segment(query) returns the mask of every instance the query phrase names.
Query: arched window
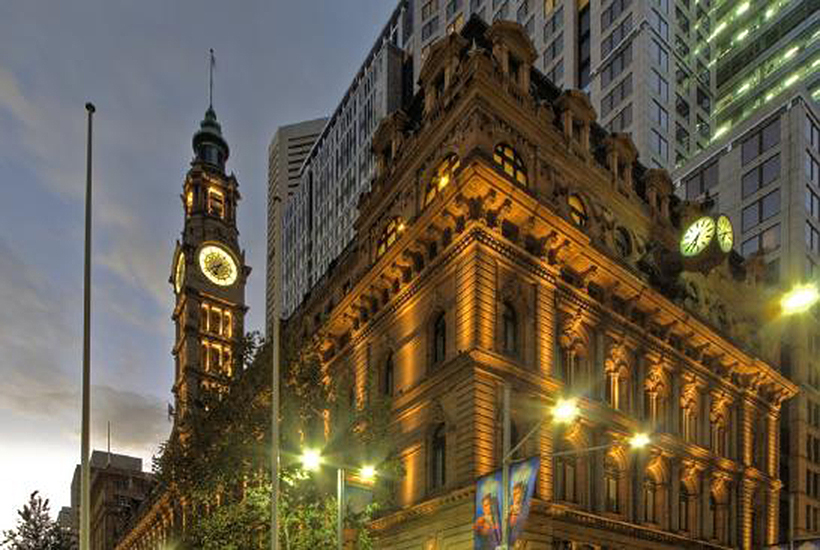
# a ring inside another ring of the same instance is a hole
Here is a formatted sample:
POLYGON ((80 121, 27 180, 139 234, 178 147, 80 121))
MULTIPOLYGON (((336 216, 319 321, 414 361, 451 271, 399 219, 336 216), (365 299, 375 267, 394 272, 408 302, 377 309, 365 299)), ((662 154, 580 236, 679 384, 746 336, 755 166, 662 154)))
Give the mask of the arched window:
POLYGON ((446 322, 444 312, 440 312, 437 316, 434 322, 433 339, 433 363, 439 363, 445 359, 446 349, 446 322))
POLYGON ((558 487, 557 498, 561 501, 575 503, 577 502, 577 458, 571 455, 561 456, 556 458, 556 472, 558 476, 558 487))
POLYGON ((392 353, 390 353, 385 363, 383 377, 382 393, 387 396, 392 396, 394 392, 394 362, 392 353))
POLYGON ((726 456, 726 422, 723 414, 719 414, 712 417, 711 430, 711 447, 714 453, 720 456, 726 456))
POLYGON ((589 218, 585 204, 577 194, 572 194, 567 198, 570 212, 570 217, 573 223, 577 226, 583 228, 587 226, 589 218))
POLYGON ((437 168, 433 176, 428 183, 424 198, 424 205, 426 206, 452 181, 454 173, 460 165, 460 161, 458 156, 454 154, 450 154, 444 158, 437 168))
POLYGON ((446 480, 445 470, 446 464, 446 430, 445 425, 441 423, 434 430, 431 441, 431 488, 436 489, 444 487, 446 480))
POLYGON ((620 513, 620 502, 619 493, 621 472, 615 459, 608 455, 605 461, 604 474, 605 504, 607 512, 620 513))
POLYGON ((502 325, 502 343, 504 352, 510 354, 514 354, 518 352, 518 327, 517 316, 515 310, 508 302, 503 302, 502 325))
POLYGON ((401 219, 396 217, 390 220, 385 227, 380 238, 379 239, 377 245, 377 257, 381 257, 387 250, 398 238, 400 234, 404 229, 404 225, 401 219))
POLYGON ((506 174, 512 178, 519 184, 525 187, 528 186, 528 179, 526 169, 522 159, 514 149, 508 145, 501 143, 496 146, 494 153, 494 161, 506 174))

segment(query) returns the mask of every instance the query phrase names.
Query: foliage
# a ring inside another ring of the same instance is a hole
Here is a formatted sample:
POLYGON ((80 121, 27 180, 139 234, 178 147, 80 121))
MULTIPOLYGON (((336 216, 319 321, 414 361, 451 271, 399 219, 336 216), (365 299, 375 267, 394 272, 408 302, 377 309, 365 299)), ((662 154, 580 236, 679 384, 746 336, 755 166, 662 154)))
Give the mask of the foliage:
MULTIPOLYGON (((252 548, 269 541, 271 419, 270 348, 257 335, 248 335, 243 346, 242 356, 247 366, 239 371, 237 379, 226 395, 203 397, 201 406, 191 412, 183 429, 188 435, 184 442, 173 434, 153 463, 162 486, 172 488, 190 502, 196 511, 185 535, 184 546, 194 548, 252 548)), ((335 549, 336 524, 335 474, 332 466, 308 477, 299 467, 298 457, 304 447, 321 448, 329 465, 378 464, 380 473, 398 476, 398 461, 390 455, 392 448, 387 430, 389 401, 377 394, 374 380, 367 379, 359 407, 352 384, 351 365, 343 365, 337 376, 330 376, 315 346, 290 341, 283 347, 280 389, 280 541, 284 549, 335 549)), ((374 495, 378 504, 363 514, 348 517, 347 527, 360 527, 369 520, 373 511, 391 507, 389 483, 378 483, 374 495)), ((361 531, 359 548, 369 548, 366 530, 361 531)))
POLYGON ((75 546, 72 534, 50 518, 49 511, 49 500, 39 496, 38 491, 34 491, 30 496, 29 501, 18 512, 17 528, 3 532, 3 547, 9 550, 73 550, 75 546))

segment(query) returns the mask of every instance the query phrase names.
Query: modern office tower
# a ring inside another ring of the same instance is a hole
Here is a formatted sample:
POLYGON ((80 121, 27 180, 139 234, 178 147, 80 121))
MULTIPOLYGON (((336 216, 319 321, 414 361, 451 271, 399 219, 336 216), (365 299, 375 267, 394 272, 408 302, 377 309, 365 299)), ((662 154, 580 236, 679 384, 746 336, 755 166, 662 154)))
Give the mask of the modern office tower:
POLYGON ((276 209, 281 207, 286 199, 295 192, 299 185, 301 168, 313 145, 327 122, 325 117, 279 127, 275 133, 268 149, 268 217, 266 275, 266 328, 269 332, 272 322, 274 267, 274 247, 275 233, 278 229, 274 223, 276 216, 276 209), (272 199, 278 195, 282 202, 276 202, 272 199))
POLYGON ((371 149, 372 134, 381 120, 401 106, 404 89, 405 54, 402 50, 404 31, 409 16, 402 0, 377 39, 342 100, 318 137, 302 168, 301 183, 286 203, 283 219, 283 316, 287 318, 353 237, 358 197, 369 186, 375 166, 371 149))
POLYGON ((816 102, 820 97, 820 1, 812 0, 751 2, 747 0, 723 0, 715 3, 713 13, 713 26, 710 42, 716 64, 716 93, 714 138, 719 139, 756 112, 774 103, 778 104, 796 88, 805 88, 816 102))
MULTIPOLYGON (((819 275, 820 253, 820 111, 804 87, 761 107, 736 125, 717 143, 699 155, 676 176, 680 181, 679 194, 685 199, 700 200, 708 193, 715 203, 711 211, 725 213, 731 218, 736 233, 735 249, 746 257, 758 254, 769 282, 776 286, 775 296, 805 281, 816 281, 819 275)), ((782 373, 800 386, 800 393, 785 406, 781 434, 781 478, 785 484, 781 496, 780 514, 781 540, 787 535, 791 508, 795 511, 795 537, 800 538, 820 534, 820 366, 820 325, 817 307, 811 312, 773 321, 760 331, 780 331, 791 349, 781 360, 782 373), (793 497, 794 507, 788 505, 793 497)), ((764 300, 765 296, 759 295, 753 299, 764 300)))

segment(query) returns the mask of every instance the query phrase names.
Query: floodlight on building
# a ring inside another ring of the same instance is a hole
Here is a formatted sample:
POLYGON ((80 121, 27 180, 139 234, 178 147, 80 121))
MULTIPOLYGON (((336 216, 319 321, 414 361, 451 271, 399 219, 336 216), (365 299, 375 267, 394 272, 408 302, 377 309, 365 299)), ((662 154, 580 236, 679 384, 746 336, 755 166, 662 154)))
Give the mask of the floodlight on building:
POLYGON ((781 298, 780 304, 783 315, 799 314, 807 311, 817 304, 820 300, 820 292, 814 284, 809 283, 795 286, 781 298))
POLYGON ((359 472, 359 476, 362 480, 366 481, 370 481, 374 480, 377 474, 375 467, 371 465, 365 465, 361 467, 359 472))
POLYGON ((648 434, 641 432, 636 434, 630 438, 629 442, 631 449, 641 449, 646 447, 650 442, 650 438, 648 434))
POLYGON ((557 400, 556 404, 552 409, 552 414, 554 421, 561 423, 568 423, 573 421, 579 416, 579 411, 576 398, 563 398, 557 400))

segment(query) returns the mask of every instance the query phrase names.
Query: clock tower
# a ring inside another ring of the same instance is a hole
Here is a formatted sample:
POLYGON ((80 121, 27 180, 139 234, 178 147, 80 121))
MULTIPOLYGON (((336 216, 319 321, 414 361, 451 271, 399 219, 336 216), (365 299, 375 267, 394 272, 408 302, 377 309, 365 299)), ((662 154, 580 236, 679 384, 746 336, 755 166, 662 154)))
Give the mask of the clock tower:
POLYGON ((175 359, 175 376, 173 390, 175 397, 175 428, 185 429, 187 417, 192 410, 205 407, 224 392, 236 373, 238 342, 244 333, 245 299, 245 284, 251 269, 245 265, 244 253, 239 244, 236 222, 237 203, 240 198, 236 177, 225 172, 225 164, 229 156, 229 147, 223 136, 214 110, 210 105, 192 141, 194 156, 184 182, 181 198, 184 221, 182 234, 174 252, 170 279, 176 298, 173 316, 176 328, 176 336, 172 354, 175 359))

